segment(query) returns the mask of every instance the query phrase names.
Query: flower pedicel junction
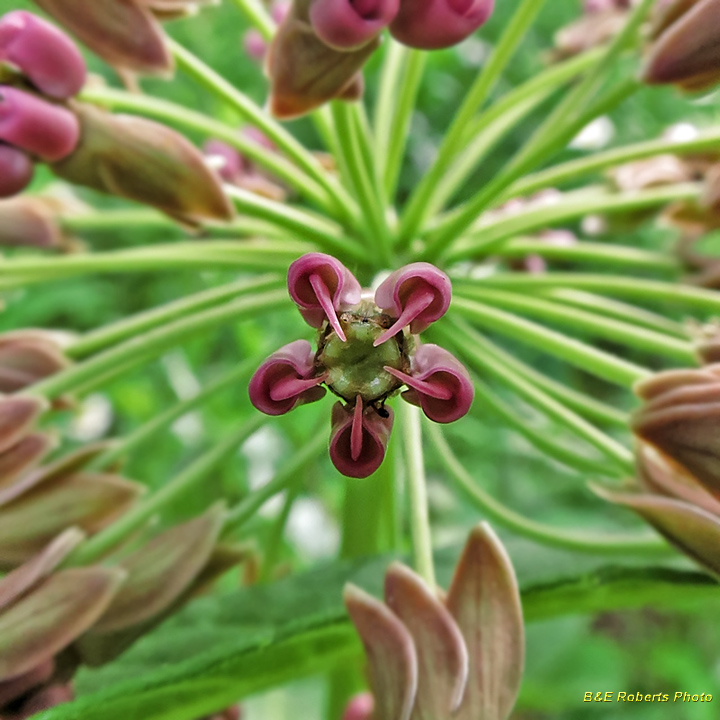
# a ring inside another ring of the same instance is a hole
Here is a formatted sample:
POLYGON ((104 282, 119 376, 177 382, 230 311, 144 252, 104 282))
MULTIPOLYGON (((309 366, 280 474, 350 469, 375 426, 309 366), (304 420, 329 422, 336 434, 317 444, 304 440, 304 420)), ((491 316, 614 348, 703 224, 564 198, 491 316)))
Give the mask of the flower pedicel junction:
MULTIPOLYGON (((717 602, 720 547, 719 257, 711 247, 720 222, 720 133, 712 100, 720 79, 719 0, 591 0, 559 6, 539 0, 236 0, 35 0, 37 13, 5 0, 0 5, 0 286, 4 304, 0 342, 0 720, 310 718, 334 720, 505 720, 511 716, 572 717, 584 696, 549 708, 532 688, 548 686, 547 643, 522 621, 595 617, 557 651, 581 674, 584 638, 644 660, 629 666, 634 690, 660 695, 683 675, 676 658, 692 652, 693 668, 716 667, 718 641, 707 611, 717 602), (623 629, 628 617, 641 629, 649 616, 677 643, 650 645, 623 629), (266 691, 287 699, 285 714, 266 691)), ((686 688, 680 696, 711 698, 714 687, 686 688)))

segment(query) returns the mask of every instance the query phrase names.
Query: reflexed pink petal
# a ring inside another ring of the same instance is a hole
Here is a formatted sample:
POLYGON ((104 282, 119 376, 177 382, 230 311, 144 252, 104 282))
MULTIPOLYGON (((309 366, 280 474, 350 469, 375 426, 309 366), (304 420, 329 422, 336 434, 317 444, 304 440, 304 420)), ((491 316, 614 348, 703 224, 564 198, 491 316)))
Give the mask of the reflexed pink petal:
POLYGON ((0 86, 0 140, 50 162, 58 161, 72 153, 78 143, 80 132, 79 122, 73 113, 65 107, 53 104, 14 87, 0 86))
POLYGON ((303 317, 309 325, 320 328, 326 319, 341 340, 345 341, 345 336, 338 319, 337 313, 358 303, 361 298, 361 287, 355 277, 342 263, 331 256, 321 253, 308 253, 292 263, 288 272, 288 289, 291 297, 298 307, 303 317))
POLYGON ((411 47, 430 50, 449 47, 463 41, 488 20, 494 8, 494 0, 401 0, 399 12, 390 26, 391 34, 400 42, 411 47))
POLYGON ((433 720, 450 717, 460 704, 468 678, 468 651, 458 626, 435 592, 428 587, 419 576, 401 563, 392 563, 385 576, 385 601, 389 608, 398 616, 413 638, 418 659, 418 687, 412 720, 433 720))
POLYGON ((389 367, 383 368, 388 372, 407 384, 412 390, 402 396, 409 401, 419 405, 430 419, 439 423, 451 423, 468 413, 474 398, 474 388, 467 370, 452 354, 437 345, 426 344, 419 347, 411 361, 411 374, 407 374, 389 367))
POLYGON ((368 476, 378 469, 384 458, 393 423, 393 414, 391 409, 385 407, 388 417, 382 418, 370 405, 362 411, 361 424, 357 420, 357 404, 351 409, 338 402, 333 406, 332 417, 332 426, 329 451, 332 462, 338 471, 348 477, 363 478, 368 476))
POLYGON ((318 37, 327 45, 338 50, 352 50, 362 47, 376 37, 397 15, 399 8, 399 0, 365 0, 361 2, 357 0, 311 0, 309 12, 310 21, 318 37))
POLYGON ((445 603, 459 627, 469 651, 469 671, 468 682, 459 711, 453 718, 459 720, 505 720, 509 717, 520 689, 524 660, 524 632, 519 590, 512 565, 502 545, 489 526, 483 522, 472 531, 456 569, 445 603))
POLYGON ((25 11, 16 11, 7 14, 0 18, 0 59, 12 63, 45 95, 58 99, 67 99, 79 93, 85 83, 86 71, 85 62, 78 48, 68 36, 41 18, 25 11))
POLYGON ((345 605, 365 648, 369 666, 369 678, 375 701, 373 720, 409 720, 418 686, 418 663, 414 642, 408 630, 398 617, 384 604, 355 586, 348 583, 344 591, 345 605))
POLYGON ((31 158, 23 151, 7 145, 0 144, 0 198, 9 198, 19 193, 29 185, 34 175, 34 167, 31 158))
POLYGON ((423 262, 418 262, 406 266, 391 274, 378 288, 375 294, 375 301, 379 308, 396 318, 397 322, 374 342, 376 346, 383 343, 409 325, 411 333, 419 333, 445 314, 451 302, 452 290, 450 281, 446 274, 431 264, 423 262))
POLYGON ((326 391, 318 385, 323 382, 325 375, 315 376, 314 353, 309 342, 305 340, 298 340, 281 348, 270 356, 256 371, 249 384, 249 392, 250 400, 257 409, 269 415, 281 415, 295 408, 298 404, 314 402, 322 398, 326 391))

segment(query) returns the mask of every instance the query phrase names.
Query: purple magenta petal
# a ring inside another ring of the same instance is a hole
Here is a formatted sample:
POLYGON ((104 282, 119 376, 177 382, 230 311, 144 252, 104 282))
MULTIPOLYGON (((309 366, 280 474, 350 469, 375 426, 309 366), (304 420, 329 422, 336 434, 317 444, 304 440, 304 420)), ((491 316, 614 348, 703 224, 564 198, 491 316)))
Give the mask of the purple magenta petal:
POLYGON ((34 167, 32 161, 28 155, 20 150, 10 146, 0 144, 0 198, 10 197, 20 192, 31 183, 34 172, 34 167))
POLYGON ((404 399, 421 407, 428 418, 439 423, 449 423, 461 418, 470 410, 474 397, 474 388, 467 370, 452 354, 437 345, 425 344, 418 349, 411 362, 411 374, 407 375, 388 367, 384 369, 412 388, 402 395, 404 399))
POLYGON ((451 282, 445 273, 429 263, 417 262, 406 266, 391 274, 378 288, 375 294, 375 302, 381 309, 397 318, 397 322, 375 341, 375 346, 380 345, 409 325, 412 333, 419 333, 445 314, 450 304, 452 293, 451 282))
POLYGON ((383 460, 393 423, 393 412, 386 407, 387 417, 381 417, 373 407, 362 408, 361 403, 359 411, 357 402, 352 409, 339 402, 333 406, 332 417, 332 426, 329 453, 332 461, 337 470, 347 477, 363 478, 368 476, 378 469, 383 460))
POLYGON ((17 147, 50 162, 59 161, 73 152, 78 142, 80 133, 79 121, 71 111, 61 106, 53 104, 21 90, 6 86, 0 86, 0 140, 17 147))
POLYGON ((280 415, 288 412, 300 404, 313 402, 322 398, 326 391, 318 385, 325 379, 325 375, 315 376, 314 353, 309 342, 305 340, 298 340, 281 348, 270 356, 256 371, 249 384, 249 396, 252 403, 257 409, 269 415, 280 415))
POLYGON ((290 295, 308 324, 320 328, 325 320, 329 322, 341 340, 346 341, 337 316, 337 311, 350 307, 358 303, 361 298, 361 287, 352 273, 333 257, 322 253, 308 253, 291 264, 288 273, 288 287, 290 295))
POLYGON ((339 50, 354 50, 362 47, 375 38, 397 15, 399 8, 399 0, 312 0, 309 11, 310 21, 319 39, 332 48, 339 50))
POLYGON ((0 18, 0 59, 11 63, 30 79, 34 86, 44 94, 57 99, 67 99, 79 93, 85 83, 86 75, 86 66, 81 53, 74 43, 67 35, 44 20, 28 12, 22 11, 14 11, 0 18))
POLYGON ((489 19, 494 8, 494 0, 401 0, 399 12, 390 26, 391 34, 400 42, 411 47, 428 50, 445 48, 457 44, 469 36, 489 19))

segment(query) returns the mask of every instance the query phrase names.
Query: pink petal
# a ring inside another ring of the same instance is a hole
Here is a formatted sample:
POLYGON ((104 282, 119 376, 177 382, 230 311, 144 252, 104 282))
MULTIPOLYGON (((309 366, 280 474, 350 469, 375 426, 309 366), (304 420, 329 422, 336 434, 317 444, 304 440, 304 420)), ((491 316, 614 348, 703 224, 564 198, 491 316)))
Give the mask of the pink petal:
POLYGON ((0 198, 8 198, 19 193, 29 185, 34 175, 34 167, 31 159, 25 152, 13 147, 0 144, 0 198))
POLYGON ((397 15, 399 8, 399 0, 312 0, 309 11, 311 24, 317 35, 326 45, 338 50, 353 50, 362 47, 375 38, 397 15))
POLYGON ((375 704, 372 693, 364 692, 353 697, 347 705, 341 720, 373 720, 373 713, 375 704))

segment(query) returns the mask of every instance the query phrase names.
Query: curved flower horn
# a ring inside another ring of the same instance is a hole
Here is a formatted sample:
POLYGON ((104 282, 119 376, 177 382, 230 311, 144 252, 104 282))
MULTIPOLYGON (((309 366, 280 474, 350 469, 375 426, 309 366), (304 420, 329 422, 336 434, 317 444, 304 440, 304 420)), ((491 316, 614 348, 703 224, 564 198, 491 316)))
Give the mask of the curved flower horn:
POLYGON ((314 355, 310 343, 305 340, 297 340, 281 348, 270 356, 256 371, 249 384, 249 396, 252 403, 257 409, 269 415, 279 415, 287 413, 301 403, 309 403, 321 399, 325 394, 325 389, 317 386, 325 379, 326 375, 314 376, 314 355))
POLYGON ((10 146, 0 144, 0 198, 8 198, 22 191, 31 182, 34 172, 34 166, 29 156, 22 151, 10 146))
POLYGON ((374 342, 375 347, 382 344, 409 325, 412 333, 419 333, 445 314, 450 304, 452 293, 451 282, 445 273, 429 263, 417 262, 406 266, 391 274, 378 288, 375 294, 375 302, 378 307, 397 317, 397 321, 374 342))
POLYGON ((68 36, 44 20, 26 11, 15 11, 0 17, 0 60, 9 62, 21 70, 24 75, 28 77, 34 86, 44 94, 57 99, 67 99, 77 94, 83 87, 86 76, 86 66, 80 51, 68 36))
POLYGON ((347 477, 363 478, 368 476, 378 469, 384 458, 393 423, 393 411, 386 407, 387 417, 381 417, 373 407, 363 408, 362 399, 359 395, 352 410, 338 402, 334 405, 332 413, 332 426, 329 453, 332 461, 337 470, 347 477))
POLYGON ((353 50, 364 46, 378 35, 398 14, 400 0, 313 0, 309 10, 310 21, 318 37, 327 45, 337 50, 353 50))
POLYGON ((401 0, 400 9, 390 27, 391 34, 400 42, 411 47, 428 50, 445 48, 459 43, 470 35, 488 20, 494 9, 494 0, 401 0))
POLYGON ((420 406, 428 418, 439 423, 450 423, 462 417, 469 411, 474 398, 474 388, 467 370, 450 352, 434 344, 425 344, 418 349, 412 361, 411 374, 407 374, 388 366, 385 370, 406 384, 410 389, 403 394, 403 398, 409 402, 420 406))
POLYGON ((12 87, 0 86, 0 140, 12 145, 48 161, 58 161, 71 153, 78 143, 80 132, 78 120, 70 110, 50 103, 26 92, 12 87))
POLYGON ((345 342, 346 338, 337 315, 339 309, 357 304, 361 298, 361 288, 359 283, 350 271, 334 258, 322 253, 308 253, 291 264, 288 273, 288 287, 291 298, 297 304, 301 314, 309 325, 320 328, 326 319, 341 340, 345 342))

